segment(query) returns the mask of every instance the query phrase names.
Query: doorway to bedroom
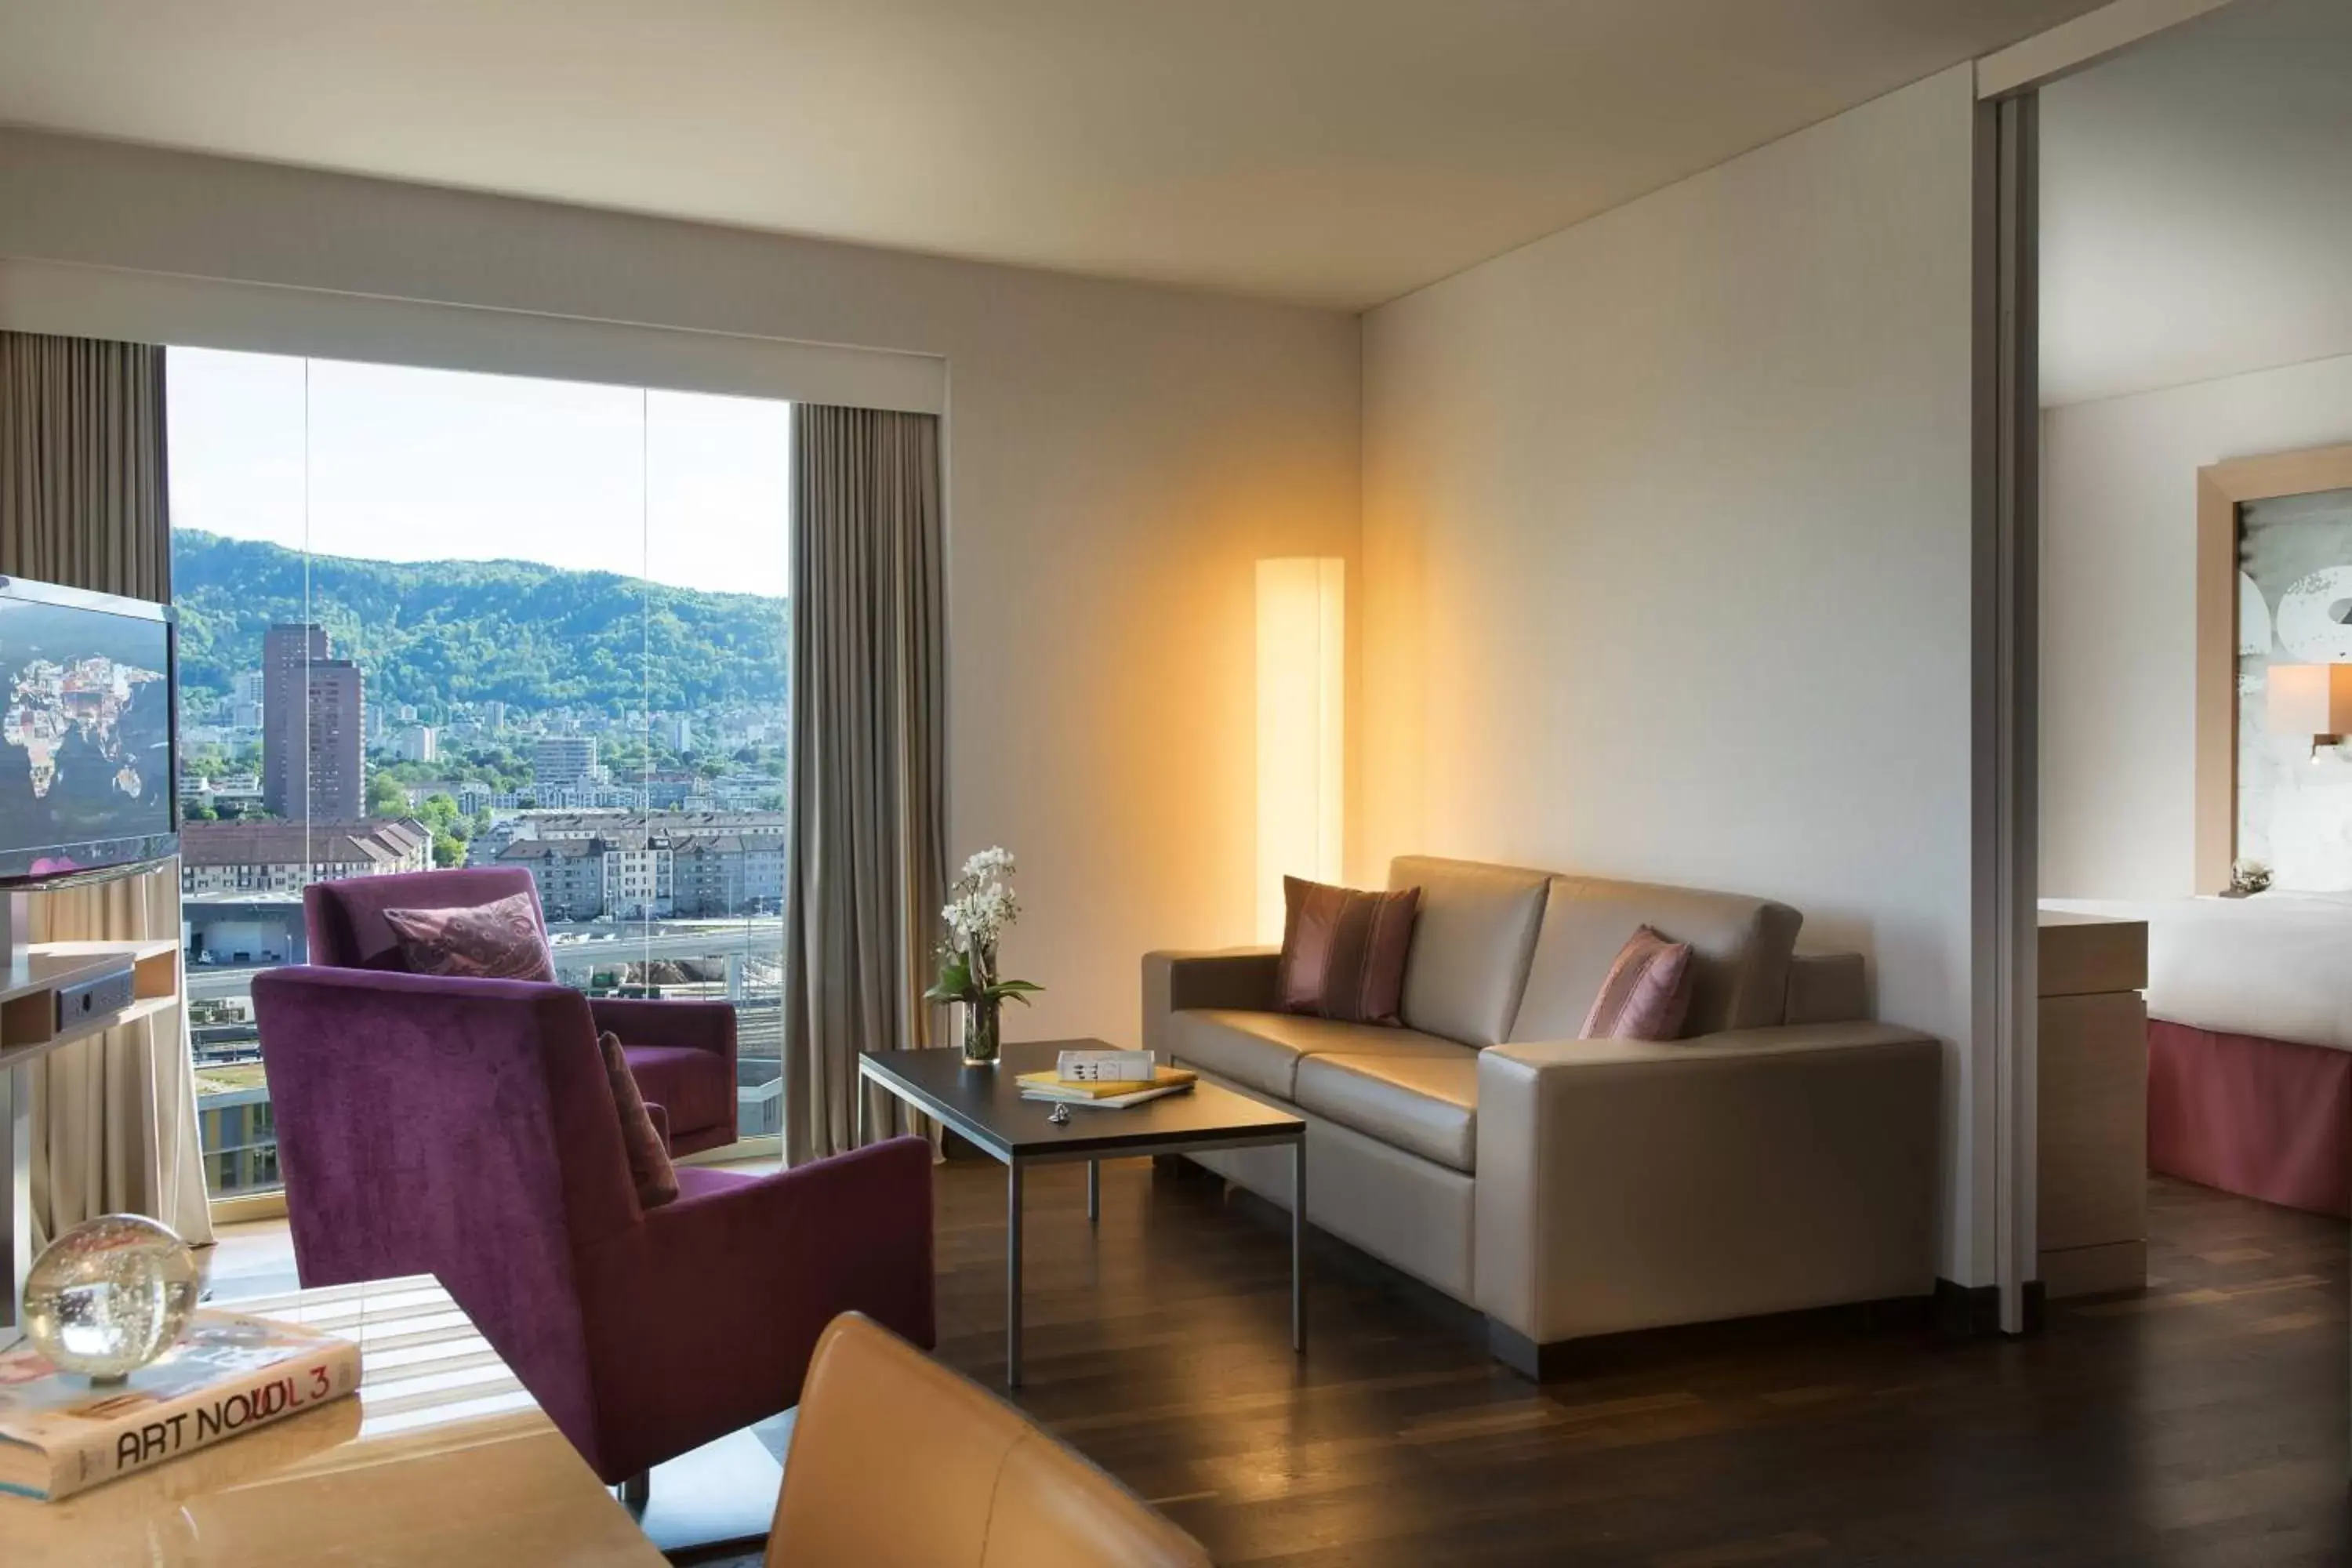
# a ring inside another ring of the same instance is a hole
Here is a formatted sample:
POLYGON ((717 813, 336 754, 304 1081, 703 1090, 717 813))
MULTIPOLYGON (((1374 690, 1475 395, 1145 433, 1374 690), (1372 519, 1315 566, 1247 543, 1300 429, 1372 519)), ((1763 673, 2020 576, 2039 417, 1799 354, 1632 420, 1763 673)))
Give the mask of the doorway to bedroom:
POLYGON ((2242 0, 2041 90, 2039 978, 2037 1248, 2053 1335, 2084 1314, 2176 1310, 2185 1331, 2231 1335, 2269 1409, 2245 1424, 2243 1458, 2305 1465, 2341 1489, 2345 1383, 2312 1380, 2315 1357, 2340 1366, 2347 1323, 2346 1219, 2352 1215, 2352 303, 2340 270, 2352 237, 2352 16, 2341 0, 2242 0))

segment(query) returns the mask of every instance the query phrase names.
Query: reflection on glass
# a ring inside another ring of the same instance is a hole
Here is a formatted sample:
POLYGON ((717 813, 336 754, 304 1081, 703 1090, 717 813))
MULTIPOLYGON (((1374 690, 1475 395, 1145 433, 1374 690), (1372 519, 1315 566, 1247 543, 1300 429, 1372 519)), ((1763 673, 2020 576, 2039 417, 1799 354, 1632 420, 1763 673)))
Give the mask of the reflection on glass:
POLYGON ((738 1013, 738 1136, 773 1136, 782 1132, 781 985, 788 703, 787 405, 760 400, 658 392, 647 394, 647 605, 643 785, 655 857, 669 879, 668 919, 647 921, 646 978, 665 994, 727 998, 738 1013))
POLYGON ((278 1185, 274 1129, 249 1003, 252 973, 305 958, 299 897, 310 881, 437 866, 517 866, 531 874, 547 913, 559 980, 595 994, 729 999, 740 1016, 739 1132, 750 1138, 781 1131, 780 1030, 788 604, 785 563, 787 406, 779 403, 260 355, 175 350, 170 361, 175 594, 182 617, 184 837, 191 1009, 206 1170, 216 1197, 278 1185))

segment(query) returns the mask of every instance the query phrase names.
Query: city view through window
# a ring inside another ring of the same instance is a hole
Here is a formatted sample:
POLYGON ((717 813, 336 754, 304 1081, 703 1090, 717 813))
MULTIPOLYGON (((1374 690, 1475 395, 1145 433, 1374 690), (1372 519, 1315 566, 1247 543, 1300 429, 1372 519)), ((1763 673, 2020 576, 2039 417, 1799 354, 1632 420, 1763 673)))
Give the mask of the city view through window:
POLYGON ((249 998, 254 972, 306 959, 301 889, 315 880, 456 866, 520 867, 534 879, 547 918, 559 980, 597 995, 729 998, 739 1013, 739 1135, 774 1135, 782 1126, 779 1035, 788 716, 787 405, 779 402, 215 351, 173 350, 168 363, 174 601, 180 616, 183 854, 189 1005, 206 1170, 215 1197, 278 1185, 274 1129, 249 998))

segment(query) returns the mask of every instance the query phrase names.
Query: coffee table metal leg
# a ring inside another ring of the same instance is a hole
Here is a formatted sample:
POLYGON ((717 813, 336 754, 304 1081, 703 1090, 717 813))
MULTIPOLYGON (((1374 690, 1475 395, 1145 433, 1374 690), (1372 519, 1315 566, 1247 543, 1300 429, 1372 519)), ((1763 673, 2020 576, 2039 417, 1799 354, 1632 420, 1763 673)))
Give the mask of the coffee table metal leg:
POLYGON ((1291 1301, 1292 1334, 1295 1352, 1303 1352, 1305 1334, 1303 1288, 1304 1252, 1307 1205, 1307 1171, 1306 1144, 1303 1138, 1294 1142, 1294 1179, 1292 1236, 1292 1280, 1291 1301))
POLYGON ((867 1141, 866 1134, 868 1089, 866 1078, 861 1070, 855 1081, 854 1091, 856 1099, 855 1112, 855 1131, 853 1149, 864 1148, 867 1141))
POLYGON ((1007 1387, 1019 1386, 1022 1377, 1022 1278, 1024 1171, 1022 1163, 1016 1159, 1007 1165, 1008 1222, 1007 1259, 1007 1387))
POLYGON ((1090 1222, 1097 1221, 1099 1217, 1100 1188, 1100 1169, 1098 1161, 1089 1160, 1087 1163, 1087 1216, 1090 1222))

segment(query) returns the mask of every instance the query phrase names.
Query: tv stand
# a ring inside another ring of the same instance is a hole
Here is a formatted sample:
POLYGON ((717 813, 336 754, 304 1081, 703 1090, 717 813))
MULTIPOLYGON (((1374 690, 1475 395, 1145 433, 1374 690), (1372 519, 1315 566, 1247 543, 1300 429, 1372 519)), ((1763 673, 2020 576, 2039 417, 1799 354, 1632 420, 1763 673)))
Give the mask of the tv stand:
POLYGON ((180 951, 176 936, 119 942, 29 942, 29 900, 37 894, 18 891, 0 894, 0 953, 5 953, 5 968, 0 968, 0 1169, 7 1178, 7 1203, 0 1212, 0 1231, 9 1260, 6 1300, 0 1304, 0 1350, 22 1339, 22 1290, 33 1258, 31 1221, 32 1093, 30 1063, 59 1047, 164 1011, 180 1004, 180 951), (58 1000, 59 991, 126 969, 132 976, 132 999, 126 1006, 60 1023, 58 1000))

